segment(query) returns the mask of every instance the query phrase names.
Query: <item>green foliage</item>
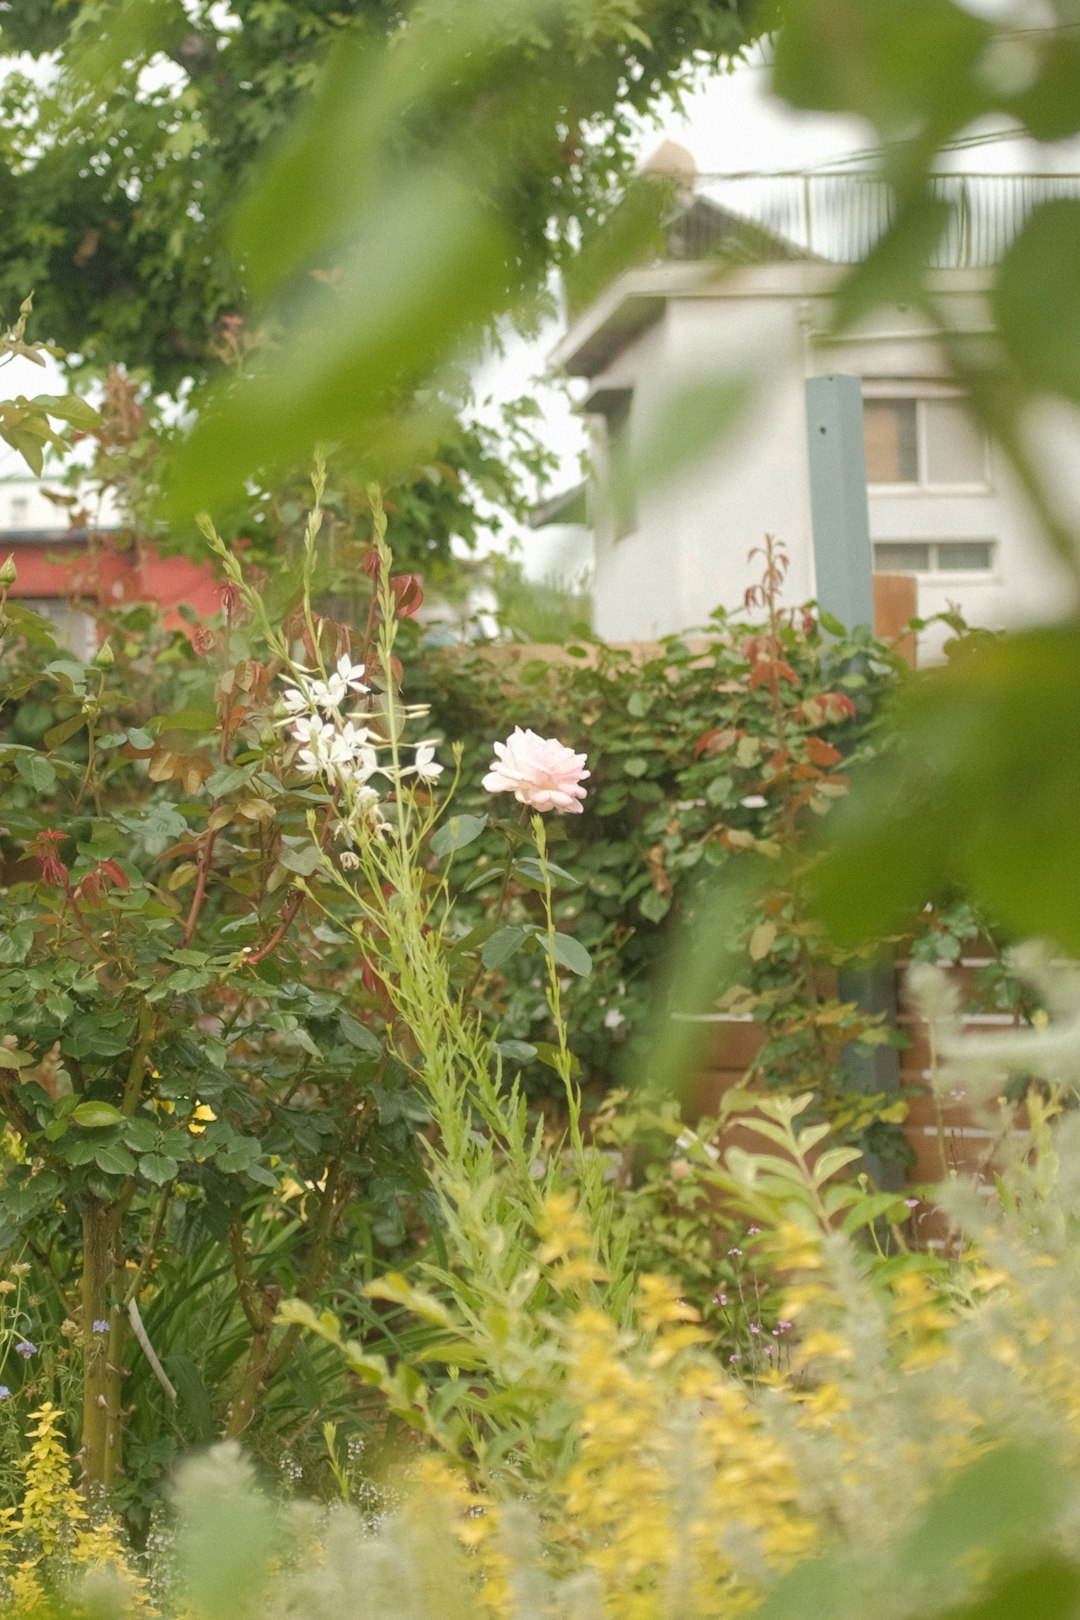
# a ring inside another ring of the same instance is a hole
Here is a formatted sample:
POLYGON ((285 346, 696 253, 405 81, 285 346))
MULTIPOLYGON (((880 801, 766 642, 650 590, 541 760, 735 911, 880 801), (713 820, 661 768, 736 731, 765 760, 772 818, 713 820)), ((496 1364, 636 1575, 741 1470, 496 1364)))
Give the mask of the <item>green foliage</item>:
MULTIPOLYGON (((328 218, 333 241, 348 240, 380 149, 388 139, 394 164, 438 154, 455 119, 495 86, 470 143, 477 177, 488 172, 497 131, 512 130, 519 161, 507 207, 517 251, 535 273, 567 249, 574 225, 604 209, 613 178, 628 171, 630 120, 689 82, 695 62, 729 57, 746 42, 744 21, 736 5, 573 4, 500 8, 498 34, 491 29, 492 8, 428 3, 406 8, 358 0, 342 5, 237 5, 229 17, 207 2, 188 7, 84 0, 60 13, 22 5, 3 13, 3 44, 8 51, 61 52, 59 87, 9 78, 4 180, 8 232, 0 276, 0 304, 13 305, 30 285, 41 289, 44 324, 60 344, 103 362, 149 368, 159 389, 205 370, 208 336, 221 316, 246 311, 248 289, 265 280, 270 254, 331 267, 315 246, 310 222, 328 218), (281 149, 272 192, 244 209, 249 233, 236 257, 229 252, 226 223, 233 203, 274 143, 281 149), (379 70, 388 36, 396 42, 385 73, 379 70), (420 75, 432 88, 417 100, 420 75)), ((410 248, 389 270, 391 282, 415 256, 410 248)))
POLYGON ((507 309, 528 326, 549 302, 548 271, 608 207, 612 183, 630 170, 636 117, 680 92, 703 63, 734 55, 747 38, 740 7, 548 1, 517 6, 376 3, 214 6, 84 0, 38 30, 4 15, 4 39, 30 51, 60 51, 46 84, 10 71, 2 90, 8 116, 0 172, 6 231, 0 262, 0 308, 35 285, 46 333, 99 371, 118 362, 159 392, 214 381, 209 395, 183 393, 194 436, 169 495, 170 545, 183 545, 192 509, 213 505, 223 533, 287 543, 272 509, 318 439, 340 442, 338 482, 358 488, 377 475, 397 517, 396 554, 403 569, 445 563, 453 536, 471 543, 481 525, 523 515, 526 492, 549 458, 531 438, 521 465, 508 447, 521 422, 492 429, 475 411, 458 363, 465 348, 473 356, 507 309))
MULTIPOLYGON (((903 6, 892 0, 792 0, 777 39, 775 85, 797 107, 858 113, 871 122, 884 144, 880 169, 895 191, 896 217, 885 237, 839 286, 834 324, 848 327, 881 303, 900 301, 919 307, 938 334, 948 363, 1016 476, 1075 590, 1080 561, 1076 524, 1041 471, 1033 429, 1037 406, 1080 399, 1080 321, 1073 293, 1080 273, 1076 199, 1052 198, 1033 208, 988 280, 997 337, 977 344, 950 328, 927 271, 934 245, 950 222, 950 210, 931 199, 930 177, 941 151, 971 123, 993 117, 1014 120, 1040 142, 1076 133, 1078 49, 1070 8, 1053 7, 1046 24, 1028 33, 945 0, 903 6)), ((878 772, 835 828, 839 842, 821 889, 829 917, 848 938, 890 926, 950 882, 963 883, 1012 928, 1049 936, 1070 951, 1078 946, 1076 908, 1060 875, 1076 868, 1075 829, 1065 807, 1075 798, 1075 743, 1070 731, 1078 652, 1072 622, 986 647, 907 694, 899 715, 907 739, 893 770, 878 772)), ((1066 586, 1062 609, 1076 610, 1066 586)))
MULTIPOLYGON (((127 1361, 138 1367, 136 1464, 125 1487, 138 1518, 138 1495, 180 1444, 207 1438, 220 1427, 282 1435, 303 1425, 320 1379, 306 1352, 255 1412, 257 1394, 293 1361, 297 1336, 275 1331, 272 1311, 282 1290, 314 1298, 335 1266, 361 1277, 371 1261, 404 1249, 427 1197, 415 1140, 427 1114, 384 1038, 382 1003, 348 926, 314 874, 320 859, 307 830, 314 813, 328 832, 333 813, 324 786, 304 775, 274 713, 281 655, 235 610, 220 635, 164 635, 147 608, 115 615, 110 640, 90 663, 57 653, 45 622, 11 598, 6 602, 7 700, 16 722, 0 743, 5 813, 5 890, 0 932, 0 1006, 5 1037, 0 1082, 8 1130, 0 1186, 0 1247, 32 1256, 38 1290, 48 1290, 26 1337, 78 1345, 85 1367, 82 1435, 90 1477, 113 1485, 120 1465, 127 1361)), ((347 647, 349 627, 310 619, 312 656, 347 647)))
MULTIPOLYGON (((709 914, 715 889, 734 873, 752 869, 760 887, 747 907, 729 905, 721 926, 731 954, 724 983, 718 968, 711 999, 733 985, 739 1010, 752 1012, 775 1036, 759 1066, 771 1083, 803 1086, 812 1074, 826 1094, 836 1083, 839 1044, 880 1037, 861 1015, 818 989, 819 973, 834 958, 805 905, 797 863, 807 828, 846 792, 847 779, 889 740, 876 717, 879 700, 897 679, 898 665, 885 647, 864 636, 827 636, 811 610, 781 611, 774 596, 772 628, 717 615, 703 634, 639 649, 571 642, 564 654, 531 658, 495 648, 434 650, 420 664, 418 694, 431 703, 434 722, 466 742, 458 806, 480 808, 485 796, 477 787, 490 756, 490 739, 517 724, 547 734, 556 715, 559 737, 589 753, 589 790, 580 817, 561 819, 554 831, 556 916, 592 956, 593 972, 566 989, 576 1052, 592 1079, 611 1084, 613 1040, 622 1051, 618 1072, 640 1080, 658 1019, 681 1005, 677 986, 665 988, 660 973, 677 920, 692 932, 709 914)), ((458 906, 484 944, 484 965, 493 971, 486 990, 507 1038, 534 1045, 547 1038, 547 1009, 536 991, 536 958, 526 951, 537 875, 507 855, 498 829, 478 831, 454 861, 467 897, 458 906)))
MULTIPOLYGON (((70 426, 85 430, 97 425, 98 414, 88 403, 76 395, 56 396, 41 394, 28 399, 21 395, 0 405, 0 436, 7 445, 18 452, 32 472, 41 475, 46 449, 50 447, 64 448, 63 427, 70 426), (60 423, 59 432, 53 423, 60 423)), ((0 332, 0 367, 17 358, 25 358, 38 365, 46 365, 43 355, 49 351, 47 345, 27 343, 25 333, 33 302, 32 296, 27 296, 21 302, 17 319, 10 329, 0 332)))
POLYGON ((818 878, 826 917, 849 938, 899 926, 938 889, 951 882, 980 897, 1015 934, 1046 934, 1071 953, 1080 948, 1080 925, 1073 896, 1060 882, 1060 870, 1073 870, 1080 859, 1072 801, 1077 742, 1070 684, 1080 666, 1080 641, 1072 625, 1030 632, 976 648, 949 668, 909 686, 895 716, 901 743, 892 759, 860 783, 860 793, 837 821, 840 849, 818 878))

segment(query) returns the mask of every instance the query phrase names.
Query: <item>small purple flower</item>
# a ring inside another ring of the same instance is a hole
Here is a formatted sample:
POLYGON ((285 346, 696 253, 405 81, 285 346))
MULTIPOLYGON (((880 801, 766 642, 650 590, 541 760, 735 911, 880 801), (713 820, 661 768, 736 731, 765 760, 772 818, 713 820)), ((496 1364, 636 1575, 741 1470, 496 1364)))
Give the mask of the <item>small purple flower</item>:
POLYGON ((730 1355, 729 1360, 731 1363, 735 1363, 741 1359, 739 1351, 730 1355))
POLYGON ((726 1306, 727 1302, 727 1297, 726 1292, 720 1291, 714 1295, 714 1301, 718 1303, 722 1306, 726 1306))
POLYGON ((904 1199, 904 1203, 907 1208, 912 1209, 918 1208, 921 1201, 917 1198, 913 1197, 904 1199))
POLYGON ((24 1359, 28 1359, 37 1352, 38 1347, 30 1341, 24 1339, 18 1342, 14 1347, 17 1354, 21 1355, 24 1359))
POLYGON ((729 1256, 741 1256, 742 1250, 737 1247, 732 1247, 727 1252, 729 1256))
POLYGON ((776 1334, 781 1335, 790 1330, 793 1325, 792 1320, 782 1319, 778 1319, 776 1329, 776 1334))
POLYGON ((9 1387, 5 1385, 0 1385, 0 1401, 6 1400, 12 1395, 9 1387))
POLYGON ((102 1319, 95 1319, 92 1325, 92 1331, 96 1334, 103 1334, 109 1332, 109 1321, 102 1319))
POLYGON ((765 1344, 763 1348, 765 1354, 771 1356, 774 1352, 774 1347, 767 1344, 765 1344))
POLYGON ((749 1326, 750 1333, 755 1335, 760 1334, 761 1328, 761 1323, 751 1323, 749 1326))
POLYGON ((748 1235, 758 1235, 761 1229, 757 1225, 752 1225, 747 1228, 748 1235))

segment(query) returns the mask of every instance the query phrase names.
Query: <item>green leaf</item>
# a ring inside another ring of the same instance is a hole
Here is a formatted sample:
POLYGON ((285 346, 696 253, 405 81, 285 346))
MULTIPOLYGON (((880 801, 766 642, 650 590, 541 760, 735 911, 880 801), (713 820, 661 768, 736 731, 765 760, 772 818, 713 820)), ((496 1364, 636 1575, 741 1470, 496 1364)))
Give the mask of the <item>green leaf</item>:
POLYGON ((8 445, 19 453, 36 476, 40 477, 44 469, 44 452, 40 440, 33 434, 17 427, 12 427, 0 430, 0 436, 8 445))
POLYGON ((467 814, 453 816, 433 833, 430 840, 430 846, 433 853, 441 858, 465 847, 476 840, 487 826, 488 817, 467 814))
POLYGON ((632 503, 638 495, 656 493, 715 448, 717 442, 734 429, 754 397, 751 377, 723 375, 687 383, 666 399, 646 438, 637 447, 632 461, 614 475, 612 483, 625 485, 624 491, 614 488, 613 499, 632 503))
POLYGON ((157 1186, 162 1186, 176 1178, 179 1168, 178 1161, 169 1155, 157 1152, 142 1154, 138 1162, 139 1171, 145 1179, 157 1186))
POLYGON ((899 747, 858 775, 848 799, 839 801, 827 827, 831 853, 809 878, 828 926, 843 941, 854 942, 887 933, 949 886, 960 885, 1017 935, 1051 938, 1072 955, 1080 954, 1080 910, 1065 875, 1080 871, 1080 818, 1077 814, 1076 760, 1080 759, 1080 626, 1068 625, 1031 631, 981 645, 947 668, 932 671, 907 687, 897 707, 899 747))
MULTIPOLYGON (((324 288, 309 283, 300 289, 291 325, 306 334, 288 353, 267 355, 263 367, 240 382, 229 381, 206 403, 190 435, 180 445, 166 481, 167 512, 183 515, 240 494, 249 476, 272 477, 306 453, 313 441, 345 438, 363 445, 371 474, 393 476, 429 454, 447 433, 447 412, 434 396, 417 403, 412 412, 388 408, 403 377, 424 376, 464 336, 505 302, 504 266, 512 248, 497 211, 485 206, 480 194, 449 169, 428 168, 413 176, 398 166, 365 215, 351 270, 328 305, 324 288)), ((293 234, 276 229, 278 240, 293 234)))
MULTIPOLYGON (((186 707, 174 713, 157 717, 160 733, 177 730, 205 733, 216 731, 219 717, 212 708, 186 707)), ((220 767, 208 777, 207 786, 211 793, 217 795, 230 789, 211 786, 216 777, 235 772, 241 772, 244 780, 249 777, 253 767, 226 767, 220 767)))
POLYGON ((590 975, 592 970, 592 961, 588 951, 573 937, 556 931, 550 939, 542 934, 537 936, 545 947, 549 949, 554 961, 577 975, 584 976, 590 975))
POLYGON ((993 296, 993 306, 998 329, 1016 368, 1034 390, 1058 393, 1075 402, 1080 401, 1080 199, 1059 197, 1036 208, 1001 260, 993 296))
POLYGON ((44 395, 36 395, 29 402, 49 416, 83 429, 94 428, 100 421, 99 412, 85 400, 75 395, 58 396, 44 395))
POLYGON ((94 1147, 93 1157, 99 1168, 107 1173, 123 1176, 135 1174, 137 1167, 137 1161, 127 1148, 119 1143, 104 1143, 94 1147))
MULTIPOLYGON (((245 766, 222 766, 213 771, 206 781, 206 788, 211 796, 217 798, 222 797, 249 783, 256 770, 256 764, 245 766)), ((168 722, 163 729, 167 729, 172 722, 168 722)))
POLYGON ((527 1042, 513 1039, 507 1039, 496 1043, 496 1049, 502 1057, 514 1062, 523 1063, 528 1062, 537 1057, 537 1046, 527 1042))
POLYGON ((15 764, 18 774, 39 793, 49 793, 56 787, 57 775, 52 763, 44 756, 36 753, 20 753, 16 756, 15 764))
MULTIPOLYGON (((559 1048, 553 1044, 548 1042, 539 1041, 535 1043, 535 1057, 546 1066, 558 1072, 561 1061, 559 1048)), ((574 1055, 570 1053, 570 1071, 572 1075, 577 1076, 582 1072, 580 1062, 574 1055)))
POLYGON ((319 846, 313 842, 299 849, 283 847, 278 851, 278 860, 281 866, 294 873, 306 877, 312 875, 319 867, 322 857, 319 846))
POLYGON ((383 1042, 369 1029, 347 1012, 342 1012, 338 1019, 338 1026, 342 1035, 352 1046, 373 1057, 380 1057, 384 1051, 383 1042))
POLYGON ((639 911, 649 920, 658 924, 667 914, 671 907, 671 898, 650 886, 641 896, 638 902, 639 911))
POLYGON ((1080 1572, 1075 1565, 1054 1560, 1010 1573, 985 1596, 963 1610, 962 1614, 950 1616, 950 1620, 1074 1620, 1080 1609, 1080 1572))
POLYGON ((80 713, 65 720, 54 726, 45 732, 43 740, 46 746, 51 749, 59 746, 68 740, 86 725, 86 716, 80 713))
POLYGON ((646 758, 639 756, 629 756, 622 761, 622 767, 625 774, 635 778, 639 778, 645 775, 649 768, 649 762, 646 758))
POLYGON ((509 925, 496 930, 485 942, 481 951, 481 960, 486 969, 495 970, 515 955, 532 935, 532 929, 509 925))
POLYGON ((75 1124, 87 1129, 100 1129, 114 1125, 122 1121, 124 1117, 120 1109, 106 1102, 90 1100, 79 1104, 73 1109, 70 1117, 75 1124))
MULTIPOLYGON (((513 873, 529 882, 543 888, 543 875, 544 869, 537 857, 525 856, 514 861, 513 873)), ((573 888, 580 887, 582 881, 568 870, 548 859, 546 863, 547 874, 553 888, 568 887, 573 888)))
POLYGON ((13 1050, 0 1045, 0 1068, 15 1070, 21 1069, 32 1064, 37 1060, 28 1053, 13 1050))

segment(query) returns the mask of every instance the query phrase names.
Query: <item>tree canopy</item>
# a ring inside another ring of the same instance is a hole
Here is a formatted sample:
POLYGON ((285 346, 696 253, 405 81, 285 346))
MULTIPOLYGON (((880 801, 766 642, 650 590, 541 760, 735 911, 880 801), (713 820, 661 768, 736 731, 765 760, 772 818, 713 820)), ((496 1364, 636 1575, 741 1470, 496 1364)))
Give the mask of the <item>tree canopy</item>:
MULTIPOLYGON (((245 267, 228 242, 226 221, 256 162, 304 108, 330 48, 346 36, 372 45, 390 38, 399 49, 416 26, 458 28, 458 9, 442 0, 255 0, 89 0, 59 8, 44 0, 0 5, 0 47, 50 63, 44 78, 13 72, 5 84, 0 197, 6 228, 0 258, 0 309, 13 311, 33 286, 41 334, 92 359, 148 369, 157 387, 170 388, 215 366, 210 343, 216 323, 250 305, 245 267)), ((743 0, 594 0, 565 7, 505 7, 503 95, 518 97, 531 80, 546 92, 529 98, 530 151, 516 178, 513 208, 522 277, 535 285, 584 224, 602 210, 614 180, 626 169, 633 120, 685 86, 696 65, 728 59, 748 40, 743 0)), ((433 105, 403 107, 394 140, 400 149, 438 143, 458 87, 449 84, 433 105)), ((342 162, 362 167, 366 153, 342 151, 342 162)), ((491 127, 493 107, 487 106, 477 127, 491 127)), ((359 50, 352 70, 363 72, 359 50)))

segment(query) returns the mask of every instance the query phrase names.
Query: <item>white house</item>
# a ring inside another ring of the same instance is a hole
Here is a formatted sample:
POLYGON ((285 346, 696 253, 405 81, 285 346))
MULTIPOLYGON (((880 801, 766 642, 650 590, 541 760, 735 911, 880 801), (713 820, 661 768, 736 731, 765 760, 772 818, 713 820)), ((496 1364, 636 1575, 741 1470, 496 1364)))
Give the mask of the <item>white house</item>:
MULTIPOLYGON (((815 595, 804 381, 812 376, 843 371, 862 379, 870 528, 875 569, 916 576, 920 617, 955 604, 976 625, 1005 627, 1061 613, 1068 579, 1048 551, 1009 471, 971 419, 923 313, 906 305, 883 309, 853 334, 830 335, 830 295, 848 262, 858 258, 882 228, 889 199, 878 182, 865 175, 789 176, 710 182, 693 174, 690 156, 667 143, 652 165, 676 180, 682 198, 667 231, 667 253, 661 260, 622 272, 589 306, 574 313, 551 361, 554 368, 589 383, 583 406, 594 434, 596 478, 588 512, 595 543, 594 611, 597 632, 608 639, 646 639, 698 625, 715 606, 738 607, 757 570, 746 558, 767 532, 784 542, 791 560, 787 598, 794 603, 815 595), (734 428, 675 477, 632 496, 611 472, 649 446, 672 398, 694 381, 726 374, 749 378, 753 398, 734 428)), ((931 284, 953 327, 976 338, 991 331, 986 298, 994 260, 1033 202, 1050 190, 1080 193, 1080 177, 972 176, 939 182, 953 188, 956 216, 931 284)), ((1048 412, 1038 440, 1060 499, 1080 519, 1080 441, 1075 420, 1048 412)), ((933 657, 933 633, 919 651, 933 657)))

